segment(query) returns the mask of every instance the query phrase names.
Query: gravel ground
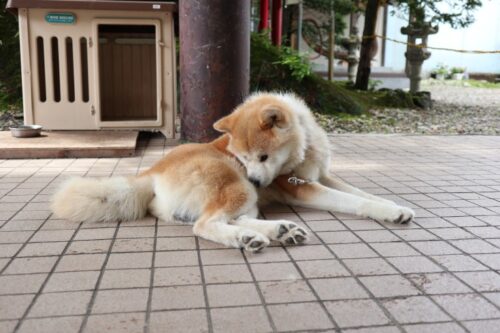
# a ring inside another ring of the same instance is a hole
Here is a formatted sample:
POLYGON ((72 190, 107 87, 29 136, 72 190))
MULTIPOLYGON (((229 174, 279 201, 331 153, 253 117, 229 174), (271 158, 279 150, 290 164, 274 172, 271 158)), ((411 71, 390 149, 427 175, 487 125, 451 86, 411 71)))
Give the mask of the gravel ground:
POLYGON ((318 115, 318 120, 327 131, 334 133, 395 133, 418 134, 467 134, 500 135, 500 88, 479 88, 455 85, 451 83, 430 82, 426 81, 423 86, 423 90, 430 91, 434 104, 431 110, 389 108, 380 110, 371 110, 372 116, 363 116, 351 119, 343 119, 318 115))

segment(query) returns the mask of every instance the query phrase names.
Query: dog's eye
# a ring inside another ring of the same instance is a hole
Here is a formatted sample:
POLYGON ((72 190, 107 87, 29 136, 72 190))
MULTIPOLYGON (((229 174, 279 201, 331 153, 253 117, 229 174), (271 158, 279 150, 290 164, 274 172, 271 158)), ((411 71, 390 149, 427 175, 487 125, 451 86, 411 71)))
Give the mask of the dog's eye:
POLYGON ((268 155, 264 154, 266 155, 261 155, 260 158, 260 162, 264 162, 268 159, 268 155))

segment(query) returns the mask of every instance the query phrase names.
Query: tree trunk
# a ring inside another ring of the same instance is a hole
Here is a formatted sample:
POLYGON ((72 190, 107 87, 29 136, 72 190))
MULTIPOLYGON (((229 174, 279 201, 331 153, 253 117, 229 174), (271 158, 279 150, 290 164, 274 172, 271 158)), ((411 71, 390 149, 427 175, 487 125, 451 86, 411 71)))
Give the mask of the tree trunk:
POLYGON ((329 81, 333 81, 334 73, 334 66, 335 56, 334 52, 335 46, 335 14, 333 8, 333 1, 331 0, 330 3, 330 22, 329 41, 328 62, 328 79, 329 81))
POLYGON ((376 26, 378 9, 380 4, 380 0, 368 0, 365 12, 365 21, 363 33, 363 37, 361 46, 360 57, 357 74, 355 85, 355 88, 361 90, 367 90, 371 71, 371 56, 370 52, 374 42, 376 41, 375 37, 371 38, 365 38, 374 36, 376 26))

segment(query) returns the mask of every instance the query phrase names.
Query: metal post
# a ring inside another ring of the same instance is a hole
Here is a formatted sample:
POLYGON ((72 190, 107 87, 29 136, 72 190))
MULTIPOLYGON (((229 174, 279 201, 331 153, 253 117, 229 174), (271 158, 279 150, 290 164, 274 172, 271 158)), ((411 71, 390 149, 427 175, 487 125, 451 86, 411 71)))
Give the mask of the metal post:
POLYGON ((216 138, 219 134, 212 127, 213 123, 221 117, 230 113, 245 97, 249 92, 250 42, 250 1, 244 0, 210 0, 181 0, 179 4, 180 36, 180 76, 181 120, 181 138, 187 141, 198 142, 206 142, 216 138))

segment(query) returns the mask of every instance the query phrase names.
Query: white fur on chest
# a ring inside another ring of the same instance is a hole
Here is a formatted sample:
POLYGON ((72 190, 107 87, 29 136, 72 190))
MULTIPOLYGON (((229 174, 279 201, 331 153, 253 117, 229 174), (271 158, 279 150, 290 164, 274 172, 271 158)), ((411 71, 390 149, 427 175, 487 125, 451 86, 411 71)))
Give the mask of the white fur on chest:
MULTIPOLYGON (((295 129, 301 139, 301 145, 297 148, 302 150, 294 155, 301 155, 300 162, 285 164, 281 174, 287 174, 291 173, 300 178, 313 181, 317 181, 323 174, 328 172, 330 161, 330 147, 328 138, 326 132, 317 124, 311 111, 303 101, 291 94, 285 94, 278 97, 287 104, 294 113, 295 117, 295 129)), ((295 161, 297 156, 290 156, 290 161, 295 161)))

